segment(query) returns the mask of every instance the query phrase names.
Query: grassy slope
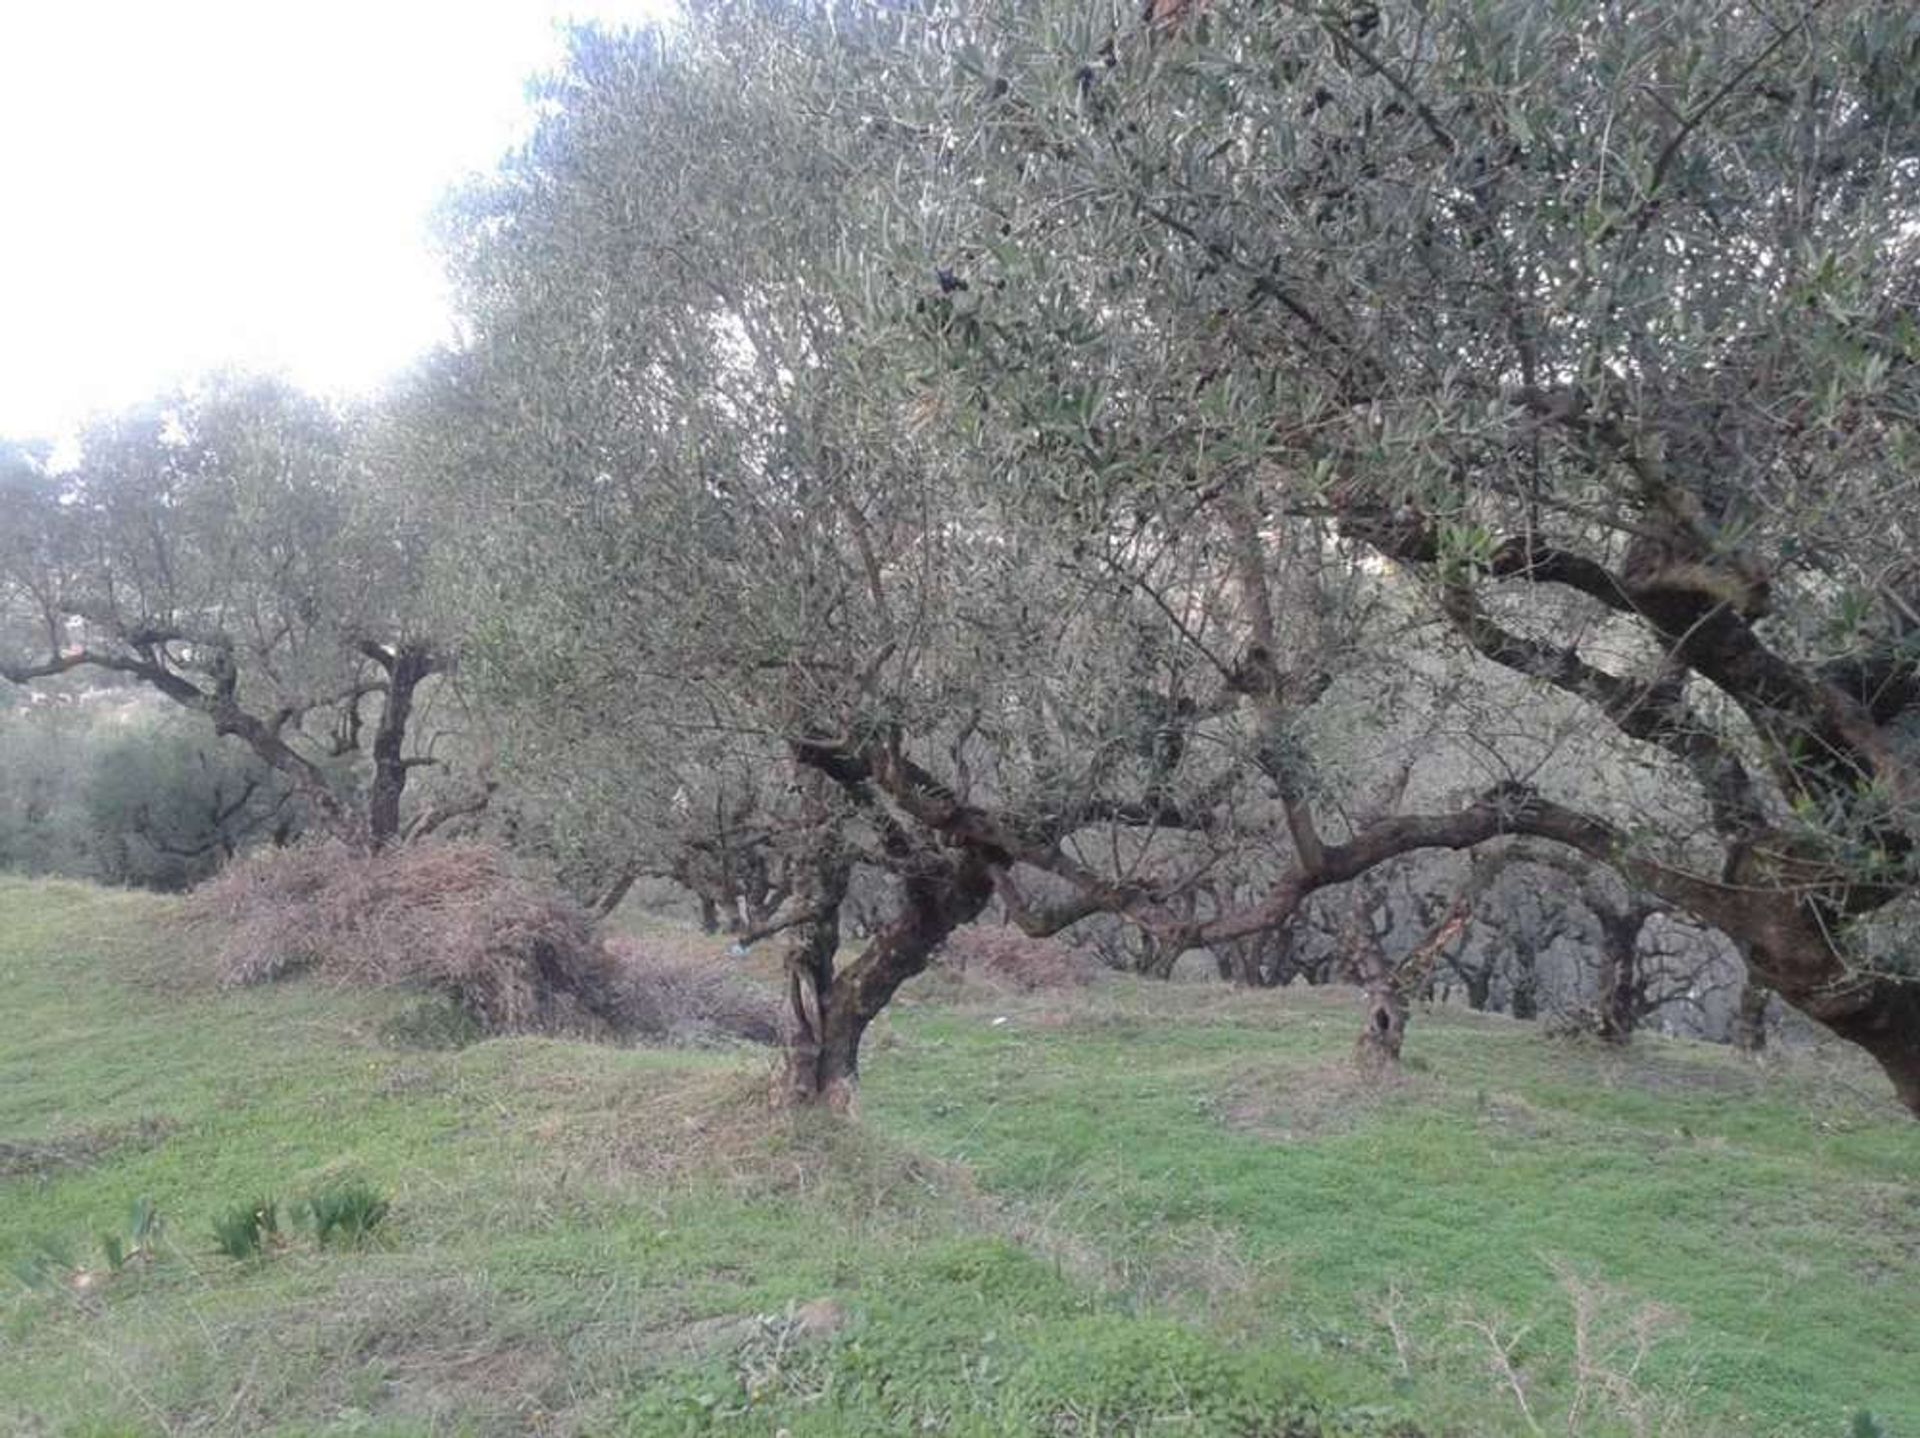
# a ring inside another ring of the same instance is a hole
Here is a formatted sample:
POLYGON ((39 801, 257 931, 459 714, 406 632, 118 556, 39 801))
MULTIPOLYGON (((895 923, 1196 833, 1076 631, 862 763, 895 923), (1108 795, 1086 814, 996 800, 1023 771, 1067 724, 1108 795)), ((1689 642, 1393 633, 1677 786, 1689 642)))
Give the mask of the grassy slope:
POLYGON ((1258 1432, 1388 1432, 1529 1432, 1485 1335, 1501 1340, 1539 1430, 1560 1433, 1580 1392, 1574 1310, 1584 1306, 1588 1376, 1575 1431, 1789 1434, 1847 1434, 1852 1409, 1871 1407, 1886 1434, 1920 1435, 1920 1136, 1852 1063, 1805 1060, 1762 1074, 1726 1052, 1650 1040, 1624 1056, 1544 1041, 1530 1028, 1465 1015, 1416 1018, 1408 1079, 1380 1095, 1356 1087, 1344 1064, 1354 1015, 1341 997, 1118 985, 1088 995, 990 1001, 924 986, 873 1038, 862 1126, 769 1119, 754 1106, 765 1057, 616 1051, 538 1040, 494 1041, 455 1052, 396 1047, 387 1026, 412 1000, 301 987, 219 994, 192 980, 191 946, 154 898, 0 882, 0 1269, 51 1240, 85 1265, 135 1197, 150 1196, 170 1222, 155 1260, 80 1295, 57 1283, 0 1291, 0 1433, 760 1433, 1258 1432), (307 1240, 254 1265, 218 1257, 207 1235, 216 1211, 353 1173, 394 1195, 386 1242, 366 1251, 315 1251, 307 1240), (1625 1386, 1637 1322, 1659 1313, 1659 1339, 1625 1386))

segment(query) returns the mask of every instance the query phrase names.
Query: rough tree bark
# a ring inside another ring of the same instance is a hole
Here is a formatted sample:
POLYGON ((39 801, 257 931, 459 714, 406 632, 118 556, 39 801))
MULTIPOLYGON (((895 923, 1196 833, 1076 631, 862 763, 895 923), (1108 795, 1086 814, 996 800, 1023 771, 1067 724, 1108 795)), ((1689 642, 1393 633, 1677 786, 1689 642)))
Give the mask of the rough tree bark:
POLYGON ((378 849, 395 841, 401 835, 401 805, 410 772, 426 761, 405 755, 405 742, 418 686, 427 678, 444 670, 445 662, 431 646, 410 643, 390 647, 368 642, 358 646, 385 674, 384 699, 371 750, 374 772, 367 799, 367 826, 369 842, 378 849))
POLYGON ((818 1104, 847 1113, 856 1105, 859 1049, 864 1032, 906 980, 922 971, 953 930, 979 916, 996 894, 995 873, 1012 862, 1006 848, 979 834, 945 840, 937 824, 918 835, 895 813, 931 805, 945 814, 960 808, 950 793, 900 754, 898 734, 851 745, 800 740, 792 746, 815 817, 816 847, 798 862, 792 901, 800 918, 786 956, 793 1030, 781 1088, 788 1102, 818 1104), (826 801, 828 784, 846 803, 851 814, 878 834, 880 860, 897 888, 894 908, 851 963, 838 969, 834 958, 852 865, 826 801))
POLYGON ((1362 988, 1365 1019, 1355 1047, 1355 1058, 1362 1071, 1377 1078, 1398 1065, 1410 1011, 1394 965, 1389 961, 1373 921, 1374 896, 1369 885, 1358 886, 1347 930, 1349 963, 1362 988))
POLYGON ((924 970, 937 949, 955 929, 979 916, 995 892, 988 865, 970 851, 924 853, 898 876, 899 897, 895 911, 844 969, 836 966, 841 907, 846 893, 851 864, 830 829, 803 862, 796 894, 803 918, 793 925, 785 959, 791 1027, 777 1096, 789 1104, 822 1106, 846 1114, 857 1108, 860 1045, 866 1031, 903 982, 924 970))
POLYGON ((1742 987, 1734 1020, 1731 1039, 1734 1046, 1746 1052, 1757 1054, 1765 1050, 1768 1038, 1767 1013, 1772 995, 1770 991, 1762 985, 1750 981, 1742 987))
POLYGON ((1410 998, 1424 989, 1441 951, 1465 931, 1471 915, 1471 899, 1464 895, 1453 903, 1446 915, 1398 965, 1388 959, 1372 917, 1379 900, 1370 885, 1359 884, 1347 933, 1351 968, 1362 986, 1366 1017, 1354 1053, 1363 1072, 1378 1076, 1398 1065, 1410 1012, 1410 998))
POLYGON ((858 1036, 853 1053, 829 1053, 829 1017, 835 1007, 835 963, 841 935, 840 913, 850 879, 851 863, 830 823, 824 823, 807 851, 796 862, 795 902, 800 906, 800 917, 791 926, 783 959, 789 1008, 789 1023, 784 1058, 775 1093, 775 1101, 799 1105, 823 1103, 848 1111, 853 1105, 858 1036))

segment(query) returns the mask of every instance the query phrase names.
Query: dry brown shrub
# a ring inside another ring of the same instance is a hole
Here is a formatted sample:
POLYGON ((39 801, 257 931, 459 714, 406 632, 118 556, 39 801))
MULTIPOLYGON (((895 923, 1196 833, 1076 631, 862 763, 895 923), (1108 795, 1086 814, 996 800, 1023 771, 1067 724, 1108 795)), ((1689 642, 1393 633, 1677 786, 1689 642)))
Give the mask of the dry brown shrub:
POLYGON ((497 847, 472 842, 415 844, 369 853, 332 841, 268 852, 232 866, 189 896, 185 919, 215 936, 215 961, 223 983, 256 984, 303 972, 354 986, 414 986, 449 994, 489 1032, 538 1032, 601 1036, 680 1037, 697 1029, 760 1038, 771 1036, 771 1025, 747 1022, 748 1000, 713 978, 697 981, 667 963, 652 962, 626 945, 614 951, 597 935, 591 915, 565 895, 517 871, 497 847))
POLYGON ((719 959, 699 957, 628 936, 610 936, 603 943, 621 971, 624 1024, 633 1033, 685 1042, 703 1042, 718 1038, 738 1038, 771 1045, 781 1038, 779 1006, 771 994, 738 976, 719 959))
POLYGON ((1030 937, 1011 927, 971 925, 957 930, 947 939, 939 961, 949 968, 996 985, 1025 992, 1081 987, 1092 981, 1096 965, 1084 954, 1060 940, 1030 937))

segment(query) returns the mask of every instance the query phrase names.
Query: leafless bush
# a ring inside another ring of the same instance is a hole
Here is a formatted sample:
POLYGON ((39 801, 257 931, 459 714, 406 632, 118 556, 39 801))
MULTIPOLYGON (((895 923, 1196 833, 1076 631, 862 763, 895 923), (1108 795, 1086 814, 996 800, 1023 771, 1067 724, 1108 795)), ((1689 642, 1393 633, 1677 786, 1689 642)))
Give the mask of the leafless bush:
POLYGON ((448 993, 489 1032, 554 1032, 602 1036, 680 1037, 700 1030, 771 1038, 771 1015, 749 1014, 749 999, 713 975, 696 977, 686 966, 647 956, 632 945, 610 948, 596 933, 589 913, 565 895, 516 871, 499 849, 476 843, 420 843, 369 853, 334 842, 269 853, 235 865, 190 896, 187 920, 217 935, 214 958, 222 983, 255 984, 305 972, 350 985, 412 985, 448 993))
POLYGON ((1568 1430, 1577 1432, 1589 1414, 1625 1423, 1637 1438, 1673 1431, 1681 1416, 1681 1405, 1669 1395, 1648 1388, 1644 1371, 1655 1347, 1685 1326, 1679 1313, 1659 1303, 1634 1300, 1629 1294, 1560 1262, 1553 1268, 1572 1309, 1574 1343, 1572 1361, 1573 1393, 1567 1416, 1568 1430))
POLYGON ((1011 927, 972 925, 957 929, 945 942, 940 961, 955 970, 1006 987, 1027 991, 1080 987, 1090 982, 1096 961, 1066 943, 1057 940, 1032 938, 1011 927))
MULTIPOLYGON (((1690 1392, 1686 1378, 1655 1387, 1647 1372, 1655 1351, 1684 1328, 1683 1316, 1665 1305, 1645 1300, 1559 1260, 1548 1261, 1571 1311, 1570 1352, 1539 1343, 1537 1327, 1500 1315, 1468 1310, 1458 1315, 1454 1327, 1468 1336, 1468 1351, 1477 1353, 1500 1388, 1511 1397, 1531 1432, 1547 1433, 1545 1400, 1556 1400, 1565 1406, 1552 1430, 1574 1434, 1626 1432, 1641 1438, 1682 1431, 1690 1392), (1531 1359, 1522 1361, 1522 1349, 1531 1350, 1531 1359)), ((1397 1328, 1392 1331, 1398 1351, 1402 1338, 1397 1328)))

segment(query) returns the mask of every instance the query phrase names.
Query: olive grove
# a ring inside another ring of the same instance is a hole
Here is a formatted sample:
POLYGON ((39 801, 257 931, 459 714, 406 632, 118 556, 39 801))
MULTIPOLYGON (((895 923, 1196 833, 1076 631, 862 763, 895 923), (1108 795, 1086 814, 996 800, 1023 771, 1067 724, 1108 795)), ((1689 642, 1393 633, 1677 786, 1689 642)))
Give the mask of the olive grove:
POLYGON ((1759 984, 1878 1059, 1907 1103, 1920 1109, 1920 990, 1903 947, 1915 889, 1920 681, 1912 467, 1920 286, 1920 21, 1891 0, 1838 0, 1778 13, 1685 0, 1648 10, 1528 1, 1455 5, 782 4, 696 3, 668 33, 580 34, 527 146, 448 208, 447 241, 470 336, 404 397, 412 453, 449 535, 436 549, 477 690, 513 707, 526 752, 590 752, 622 777, 636 817, 715 812, 777 846, 779 901, 752 926, 787 945, 794 1096, 850 1100, 863 1029, 954 928, 995 906, 1033 935, 1118 915, 1169 954, 1284 934, 1311 898, 1412 853, 1527 838, 1589 862, 1737 942, 1759 984), (835 961, 854 874, 883 876, 891 906, 854 958, 835 961), (716 774, 785 775, 714 808, 716 774))
MULTIPOLYGON (((69 464, 44 448, 0 450, 0 678, 66 699, 81 681, 146 689, 194 724, 148 795, 128 758, 91 799, 98 832, 134 835, 122 878, 167 856, 182 883, 246 844, 322 830, 368 851, 480 821, 604 914, 641 881, 677 883, 741 945, 779 944, 790 1012, 784 1096, 850 1106, 866 1028, 961 926, 995 916, 1035 939, 1094 935, 1113 961, 1163 976, 1197 949, 1239 984, 1345 977, 1370 995, 1364 1052, 1391 1061, 1415 996, 1451 993, 1522 1015, 1576 1007, 1608 1039, 1692 1004, 1713 1026, 1755 1028, 1769 995, 1870 1054, 1920 1113, 1920 525, 1920 19, 1901 0, 1822 0, 1777 10, 1692 0, 1637 7, 1552 0, 1353 4, 1079 0, 690 0, 663 29, 576 32, 522 146, 446 203, 440 221, 461 336, 375 404, 345 413, 273 380, 218 378, 89 427, 69 464)), ((22 834, 74 783, 38 740, 13 759, 22 834)))
MULTIPOLYGON (((1087 410, 1085 471, 1102 499, 1190 536, 1196 509, 1252 508, 1264 535, 1327 520, 1350 556, 1404 576, 1484 664, 1572 702, 1556 768, 1655 766, 1662 803, 1638 805, 1629 782, 1586 795, 1540 768, 1506 777, 1463 810, 1381 822, 1329 847, 1298 822, 1293 866, 1256 902, 1190 928, 1204 942, 1275 924, 1312 888, 1409 843, 1477 844, 1493 830, 1534 835, 1585 853, 1735 938, 1757 975, 1793 1005, 1874 1053, 1910 1104, 1920 1101, 1920 991, 1899 952, 1875 951, 1874 917, 1896 917, 1913 890, 1915 657, 1910 452, 1916 390, 1915 20, 1905 7, 1823 4, 1786 16, 1681 4, 1649 14, 1520 4, 1472 8, 1194 7, 1061 77, 1076 31, 1016 12, 979 18, 957 56, 961 79, 936 88, 926 47, 893 50, 922 82, 883 81, 884 93, 930 95, 918 132, 967 137, 924 156, 942 230, 925 235, 968 269, 970 312, 946 331, 957 374, 1027 411, 1077 398, 1087 410), (1079 325, 1091 338, 1071 368, 1042 357, 1039 336, 1079 325)), ((1490 678, 1452 704, 1512 706, 1517 691, 1490 678)))

